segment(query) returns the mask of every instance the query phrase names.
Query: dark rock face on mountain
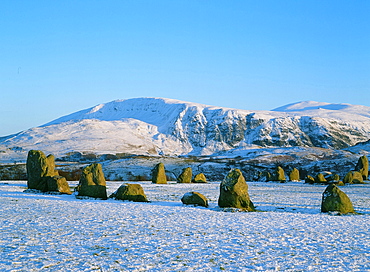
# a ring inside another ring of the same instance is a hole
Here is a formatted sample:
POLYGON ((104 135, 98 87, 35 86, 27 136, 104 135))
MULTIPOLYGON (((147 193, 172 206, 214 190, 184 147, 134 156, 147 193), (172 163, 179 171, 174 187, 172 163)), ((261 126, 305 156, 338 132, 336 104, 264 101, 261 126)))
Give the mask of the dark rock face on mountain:
POLYGON ((84 168, 82 172, 79 184, 76 189, 78 193, 78 197, 84 196, 103 199, 107 199, 106 185, 106 181, 104 175, 101 164, 95 163, 84 168))
POLYGON ((112 198, 120 200, 126 200, 136 202, 148 202, 148 200, 141 185, 139 184, 123 184, 109 197, 112 198))
POLYGON ((342 214, 353 213, 355 212, 351 201, 348 196, 335 185, 334 184, 330 184, 326 189, 324 192, 322 197, 321 212, 338 212, 342 214))
POLYGON ((225 178, 220 185, 220 195, 218 201, 219 207, 224 208, 229 207, 242 209, 248 211, 255 211, 255 207, 250 199, 248 192, 248 186, 242 173, 239 169, 232 169, 225 178))

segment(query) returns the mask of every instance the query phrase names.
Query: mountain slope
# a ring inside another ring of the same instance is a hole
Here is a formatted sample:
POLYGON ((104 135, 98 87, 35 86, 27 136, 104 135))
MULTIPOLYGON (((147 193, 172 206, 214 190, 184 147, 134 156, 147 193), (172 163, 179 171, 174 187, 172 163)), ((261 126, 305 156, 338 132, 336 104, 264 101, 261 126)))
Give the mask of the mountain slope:
POLYGON ((135 98, 137 99, 118 100, 103 104, 61 117, 42 126, 34 128, 0 139, 0 150, 3 157, 8 155, 12 152, 19 152, 31 149, 40 149, 58 156, 77 151, 86 153, 109 154, 122 153, 156 155, 210 155, 218 152, 247 150, 253 147, 292 147, 296 146, 329 148, 336 149, 345 148, 370 139, 370 107, 345 104, 334 104, 315 102, 301 102, 289 105, 270 111, 251 111, 231 109, 161 98, 135 98))

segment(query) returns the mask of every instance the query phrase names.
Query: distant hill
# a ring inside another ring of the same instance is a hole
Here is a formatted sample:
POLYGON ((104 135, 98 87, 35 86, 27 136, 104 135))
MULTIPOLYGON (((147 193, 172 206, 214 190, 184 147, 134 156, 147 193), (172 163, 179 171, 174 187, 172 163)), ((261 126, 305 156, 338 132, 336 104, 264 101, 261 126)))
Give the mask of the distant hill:
POLYGON ((347 148, 370 139, 370 107, 346 104, 336 104, 308 101, 291 104, 269 111, 255 111, 241 110, 211 106, 162 98, 135 98, 124 100, 118 100, 99 105, 64 116, 39 127, 28 129, 20 133, 0 138, 0 160, 14 158, 31 149, 38 149, 59 156, 63 156, 72 152, 103 154, 116 154, 120 153, 146 155, 193 155, 242 154, 250 149, 274 147, 313 147, 333 149, 347 148))

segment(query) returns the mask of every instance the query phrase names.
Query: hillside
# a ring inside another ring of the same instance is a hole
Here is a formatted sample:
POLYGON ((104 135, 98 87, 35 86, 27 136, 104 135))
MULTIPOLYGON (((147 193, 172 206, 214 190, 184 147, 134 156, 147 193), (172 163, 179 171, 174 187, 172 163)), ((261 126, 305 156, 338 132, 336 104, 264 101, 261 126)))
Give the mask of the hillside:
POLYGON ((345 104, 333 104, 308 101, 291 104, 269 111, 249 111, 218 107, 161 98, 135 98, 137 99, 118 100, 99 105, 64 116, 39 127, 29 129, 15 135, 0 138, 0 157, 2 161, 24 159, 24 153, 31 149, 39 149, 60 157, 75 152, 101 154, 113 154, 162 155, 170 156, 183 155, 215 155, 221 153, 225 156, 235 154, 241 155, 251 149, 277 147, 314 147, 332 149, 343 149, 368 140, 370 136, 370 107, 345 104))

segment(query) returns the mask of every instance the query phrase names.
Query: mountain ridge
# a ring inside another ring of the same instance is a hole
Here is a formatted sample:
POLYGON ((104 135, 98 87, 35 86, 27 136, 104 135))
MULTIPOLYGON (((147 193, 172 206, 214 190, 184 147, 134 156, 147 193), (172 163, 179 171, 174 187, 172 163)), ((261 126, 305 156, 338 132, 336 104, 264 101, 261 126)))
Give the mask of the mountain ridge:
POLYGON ((7 136, 0 138, 0 146, 1 156, 10 155, 10 150, 20 150, 39 149, 61 156, 73 152, 87 152, 101 154, 124 153, 142 155, 165 155, 169 156, 188 155, 198 156, 202 155, 243 153, 252 148, 287 147, 314 147, 334 149, 347 148, 361 142, 366 142, 370 137, 370 107, 346 104, 334 104, 311 101, 306 101, 289 104, 270 111, 257 111, 243 110, 213 106, 164 98, 135 98, 131 99, 116 100, 98 105, 60 117, 41 126, 29 129, 17 134, 7 136))

